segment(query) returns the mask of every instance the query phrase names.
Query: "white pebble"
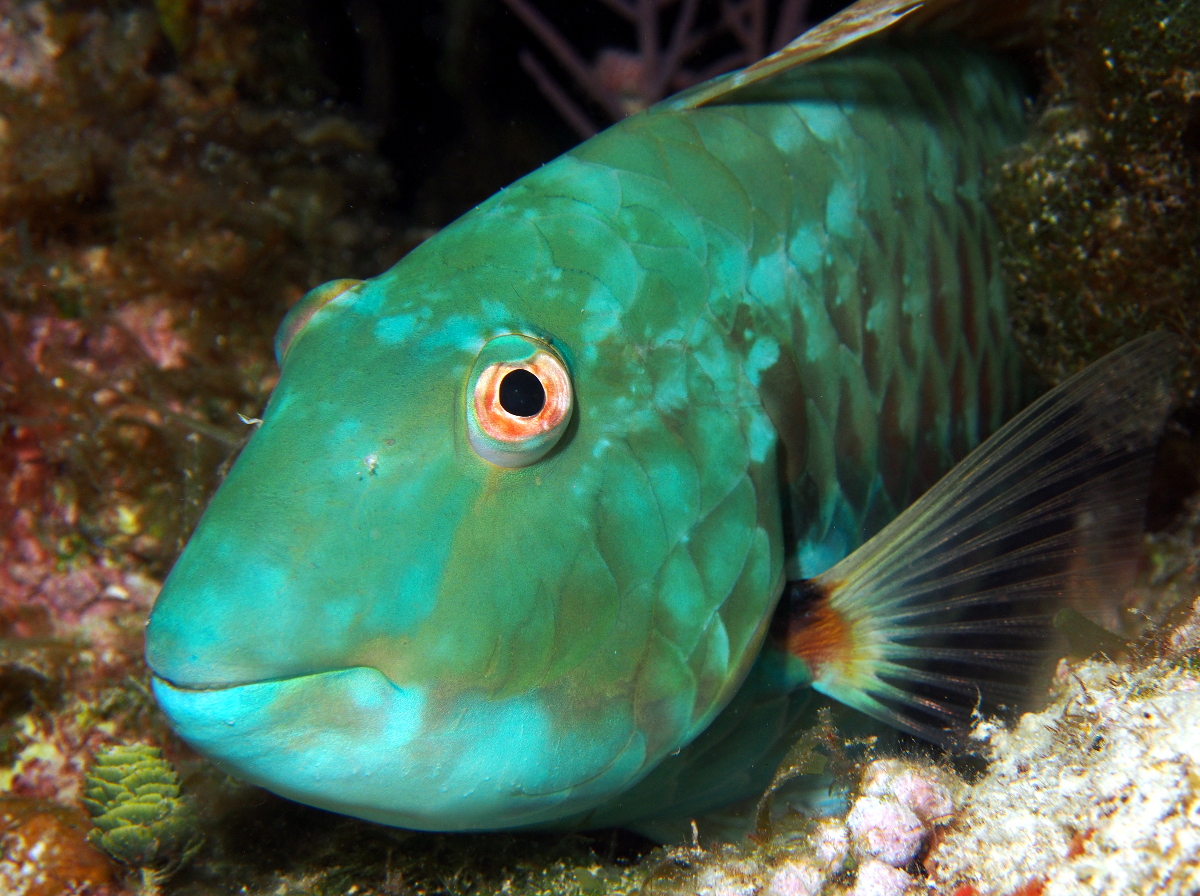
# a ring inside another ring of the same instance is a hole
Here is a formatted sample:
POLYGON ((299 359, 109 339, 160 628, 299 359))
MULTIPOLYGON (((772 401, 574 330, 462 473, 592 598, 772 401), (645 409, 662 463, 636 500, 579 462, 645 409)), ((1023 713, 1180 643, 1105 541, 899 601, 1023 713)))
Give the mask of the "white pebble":
POLYGON ((770 880, 764 896, 817 896, 824 882, 824 876, 809 863, 801 860, 787 860, 777 867, 770 880))
POLYGON ((820 822, 812 837, 816 857, 822 868, 829 873, 835 873, 841 870, 849 853, 849 834, 843 822, 827 820, 820 822))
POLYGON ((912 891, 914 879, 904 871, 890 866, 877 860, 868 860, 859 867, 854 885, 847 896, 901 896, 912 891))
POLYGON ((950 820, 954 813, 953 800, 948 790, 931 776, 909 769, 899 775, 893 780, 891 791, 896 800, 928 824, 941 824, 950 820))
POLYGON ((938 780, 934 772, 911 765, 897 759, 883 759, 871 763, 863 775, 862 795, 890 797, 916 814, 922 821, 932 824, 946 823, 953 816, 954 806, 951 794, 938 780))
POLYGON ((872 796, 882 796, 891 795, 891 786, 893 779, 907 769, 905 763, 897 759, 883 759, 872 761, 864 772, 861 791, 863 795, 872 796))
POLYGON ((920 819, 910 810, 893 801, 877 797, 859 797, 846 820, 856 848, 860 854, 878 859, 896 867, 905 865, 919 854, 927 833, 920 819))

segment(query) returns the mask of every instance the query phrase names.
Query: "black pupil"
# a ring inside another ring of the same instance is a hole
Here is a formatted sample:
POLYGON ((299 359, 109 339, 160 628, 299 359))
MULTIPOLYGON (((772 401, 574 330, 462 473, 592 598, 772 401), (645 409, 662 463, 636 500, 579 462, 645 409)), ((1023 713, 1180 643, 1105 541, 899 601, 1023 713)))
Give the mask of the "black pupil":
POLYGON ((515 369, 506 374, 501 381, 499 391, 499 401, 504 410, 515 416, 524 417, 534 417, 544 408, 546 397, 544 387, 536 375, 525 369, 515 369))

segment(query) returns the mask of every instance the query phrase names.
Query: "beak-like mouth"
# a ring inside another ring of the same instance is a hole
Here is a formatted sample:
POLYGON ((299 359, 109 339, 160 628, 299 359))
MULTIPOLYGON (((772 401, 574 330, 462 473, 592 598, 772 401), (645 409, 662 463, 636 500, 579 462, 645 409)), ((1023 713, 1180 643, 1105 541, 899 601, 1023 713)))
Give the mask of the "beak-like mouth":
POLYGON ((397 687, 379 671, 368 666, 342 669, 261 681, 211 686, 181 686, 154 672, 151 687, 161 706, 181 735, 202 749, 209 743, 226 745, 214 753, 219 760, 250 759, 256 754, 254 748, 230 749, 226 746, 236 740, 245 743, 267 734, 278 739, 271 752, 290 747, 302 748, 319 740, 324 747, 360 728, 383 733, 400 747, 412 739, 421 724, 423 700, 417 690, 397 687))
POLYGON ((425 699, 419 691, 399 688, 375 669, 360 667, 253 683, 211 687, 180 687, 156 674, 151 680, 155 697, 177 732, 191 745, 234 774, 297 801, 394 825, 437 828, 437 819, 422 816, 412 791, 419 789, 420 778, 403 775, 404 755, 422 729, 425 699))
POLYGON ((215 685, 203 685, 191 686, 174 682, 151 669, 151 684, 153 689, 165 688, 174 693, 189 694, 198 694, 225 691, 235 688, 249 686, 266 682, 256 682, 234 683, 215 685))
POLYGON ((260 682, 211 687, 181 687, 156 674, 151 689, 175 730, 196 749, 233 774, 296 801, 390 825, 425 830, 458 831, 509 828, 560 822, 590 810, 637 778, 646 760, 643 738, 621 718, 602 741, 557 730, 546 708, 532 696, 498 699, 484 693, 459 693, 448 705, 419 687, 400 687, 373 667, 355 667, 260 682))
POLYGON ((213 694, 232 691, 236 689, 281 684, 345 671, 349 669, 326 670, 316 673, 255 680, 225 682, 214 684, 184 684, 176 681, 150 668, 152 685, 156 688, 161 687, 180 694, 213 694))

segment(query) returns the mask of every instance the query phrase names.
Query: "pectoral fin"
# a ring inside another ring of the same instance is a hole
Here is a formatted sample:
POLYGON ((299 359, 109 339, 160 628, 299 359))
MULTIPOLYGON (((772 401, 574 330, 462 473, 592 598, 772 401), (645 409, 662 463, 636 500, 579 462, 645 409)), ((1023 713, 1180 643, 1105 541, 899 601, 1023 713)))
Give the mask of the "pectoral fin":
POLYGON ((1177 338, 1155 333, 1114 352, 1043 396, 978 448, 925 495, 859 549, 815 579, 788 585, 776 630, 812 673, 814 689, 881 720, 932 741, 947 742, 968 724, 974 711, 1019 701, 1034 672, 1054 656, 1053 614, 1068 605, 1102 622, 1110 620, 1136 566, 1153 455, 1171 402, 1170 373, 1180 350, 1177 338))

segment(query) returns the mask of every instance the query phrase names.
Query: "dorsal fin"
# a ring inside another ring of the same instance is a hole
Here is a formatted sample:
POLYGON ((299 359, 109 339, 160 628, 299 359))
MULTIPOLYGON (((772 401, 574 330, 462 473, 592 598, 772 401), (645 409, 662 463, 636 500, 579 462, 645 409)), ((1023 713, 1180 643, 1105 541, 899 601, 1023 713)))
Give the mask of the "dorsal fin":
POLYGON ((861 0, 801 35, 784 48, 740 71, 693 88, 667 103, 675 109, 693 108, 725 100, 730 93, 763 81, 789 69, 809 63, 870 39, 946 34, 1004 49, 1039 46, 1046 27, 1057 7, 1057 0, 861 0))

